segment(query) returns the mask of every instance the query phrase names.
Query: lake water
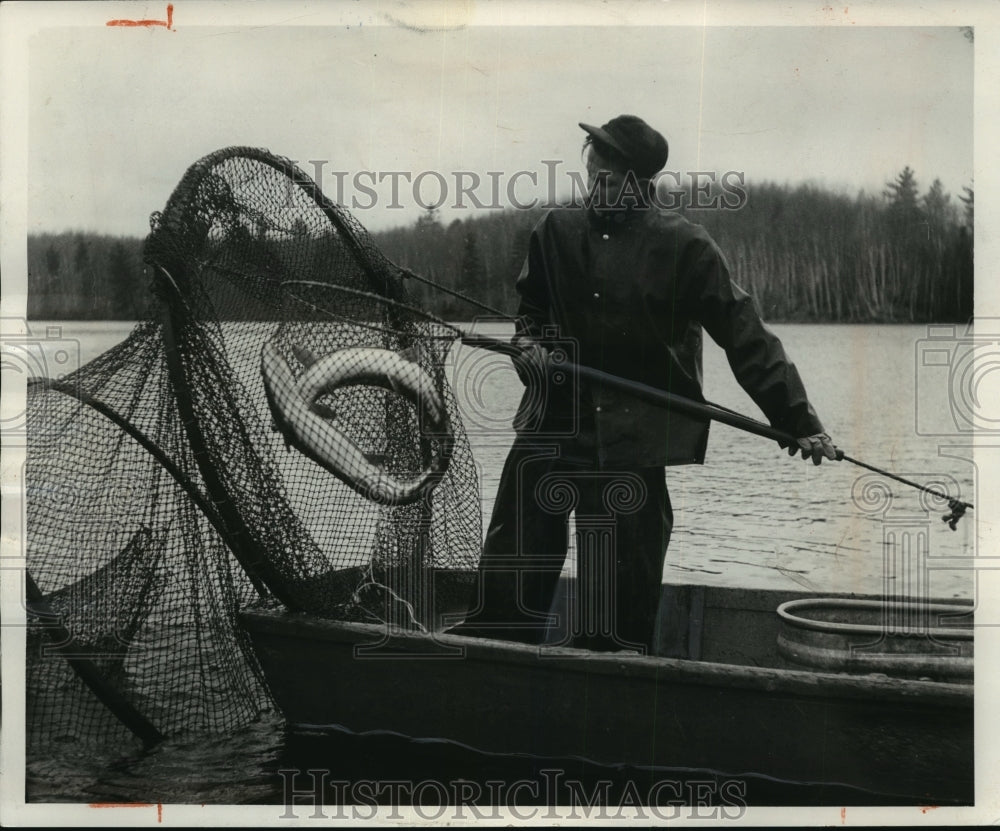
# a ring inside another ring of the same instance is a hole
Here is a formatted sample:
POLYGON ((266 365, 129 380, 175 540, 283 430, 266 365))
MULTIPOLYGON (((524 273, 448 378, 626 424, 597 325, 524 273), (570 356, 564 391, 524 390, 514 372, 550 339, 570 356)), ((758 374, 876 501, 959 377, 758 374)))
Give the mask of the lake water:
MULTIPOLYGON (((976 587, 969 561, 978 551, 974 513, 952 531, 940 520, 945 504, 845 462, 817 466, 789 456, 771 442, 716 423, 712 428, 706 465, 669 468, 667 480, 675 512, 675 528, 664 572, 665 581, 765 588, 799 588, 827 592, 905 593, 916 588, 937 597, 974 597, 976 587), (919 561, 905 561, 896 539, 922 533, 929 542, 919 561)), ((803 376, 812 402, 836 444, 850 455, 915 481, 936 485, 972 503, 976 473, 969 439, 950 415, 948 361, 924 359, 929 348, 943 355, 940 336, 929 345, 926 326, 779 325, 774 327, 803 376)), ((320 747, 284 733, 279 719, 269 716, 236 736, 170 740, 150 752, 122 758, 73 751, 31 764, 27 781, 30 798, 38 801, 244 804, 282 801, 280 769, 335 759, 346 778, 387 778, 384 760, 392 758, 395 772, 436 764, 439 771, 502 771, 503 776, 537 775, 540 762, 529 757, 504 761, 452 748, 449 753, 387 737, 362 741, 353 736, 320 747)), ((459 345, 451 352, 449 368, 480 473, 484 516, 488 518, 500 469, 513 436, 509 426, 522 389, 507 359, 459 345)), ((759 418, 759 412, 733 379, 721 351, 708 342, 705 357, 706 397, 715 402, 759 418)), ((85 362, 126 337, 130 324, 52 323, 85 362)), ((509 334, 507 327, 492 325, 488 334, 509 334)), ((46 333, 46 324, 32 323, 32 333, 46 333)), ((850 802, 850 794, 837 794, 833 801, 850 802)))
MULTIPOLYGON (((790 458, 774 442, 714 423, 705 465, 672 467, 667 475, 676 524, 663 577, 669 582, 878 593, 903 575, 886 572, 886 537, 904 521, 912 531, 929 527, 929 591, 938 597, 971 597, 974 589, 966 558, 976 554, 975 523, 963 519, 954 533, 939 521, 947 506, 894 481, 846 463, 821 465, 790 458)), ((773 327, 801 372, 811 399, 829 434, 848 455, 919 483, 932 485, 971 502, 975 472, 969 436, 956 429, 948 436, 949 390, 942 366, 923 366, 923 354, 939 343, 929 342, 927 326, 779 325, 773 327)), ((510 424, 523 389, 507 358, 458 344, 449 355, 449 372, 479 471, 484 524, 490 515, 500 470, 513 437, 510 424)), ((708 400, 760 419, 760 413, 732 377, 723 352, 709 341, 705 347, 705 393, 708 400)), ((54 324, 67 341, 79 343, 80 362, 87 361, 124 339, 131 324, 94 322, 67 324, 54 324)), ((503 324, 475 327, 477 333, 502 336, 511 332, 503 324)))

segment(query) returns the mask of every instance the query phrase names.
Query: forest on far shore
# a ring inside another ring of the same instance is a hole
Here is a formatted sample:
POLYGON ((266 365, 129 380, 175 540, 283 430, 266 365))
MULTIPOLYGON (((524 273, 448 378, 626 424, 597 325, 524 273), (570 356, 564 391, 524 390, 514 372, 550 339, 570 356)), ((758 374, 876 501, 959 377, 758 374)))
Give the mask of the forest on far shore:
MULTIPOLYGON (((973 189, 968 187, 954 200, 937 179, 921 193, 914 172, 907 166, 877 195, 862 193, 852 197, 813 185, 746 184, 746 202, 738 209, 679 208, 690 220, 706 227, 725 253, 735 281, 753 295, 765 319, 771 322, 961 322, 973 316, 973 189)), ((526 251, 529 233, 546 208, 486 211, 444 225, 436 211, 428 211, 412 225, 371 234, 388 259, 435 282, 512 314, 518 304, 514 284, 526 251)), ((34 320, 137 320, 147 315, 150 277, 142 262, 142 239, 68 232, 28 235, 28 318, 34 320)), ((449 320, 470 319, 478 309, 413 280, 409 281, 418 306, 449 320)))

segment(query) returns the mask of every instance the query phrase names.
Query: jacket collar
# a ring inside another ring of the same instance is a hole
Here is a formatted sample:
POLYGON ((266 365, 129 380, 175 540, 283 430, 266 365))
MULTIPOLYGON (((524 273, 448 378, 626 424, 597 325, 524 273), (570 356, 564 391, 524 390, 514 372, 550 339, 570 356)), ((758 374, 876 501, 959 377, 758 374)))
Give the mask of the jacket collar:
POLYGON ((587 215, 590 224, 597 228, 610 228, 633 224, 649 214, 653 207, 647 204, 642 206, 600 210, 593 206, 587 208, 587 215))

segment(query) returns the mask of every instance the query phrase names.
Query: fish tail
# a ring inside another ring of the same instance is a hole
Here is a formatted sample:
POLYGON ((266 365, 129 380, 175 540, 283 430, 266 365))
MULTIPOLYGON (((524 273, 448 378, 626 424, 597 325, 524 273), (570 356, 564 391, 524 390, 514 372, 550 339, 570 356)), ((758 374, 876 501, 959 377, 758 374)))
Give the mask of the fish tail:
POLYGON ((320 359, 308 347, 292 344, 291 349, 296 358, 303 366, 306 370, 320 359))

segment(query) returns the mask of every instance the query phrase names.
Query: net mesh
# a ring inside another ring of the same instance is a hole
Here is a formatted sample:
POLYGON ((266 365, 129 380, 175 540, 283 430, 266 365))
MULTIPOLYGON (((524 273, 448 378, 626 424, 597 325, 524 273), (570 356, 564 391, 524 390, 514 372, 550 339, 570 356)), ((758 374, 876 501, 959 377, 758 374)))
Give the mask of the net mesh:
POLYGON ((87 660, 111 689, 166 736, 189 730, 230 730, 256 717, 270 700, 238 615, 249 606, 282 607, 330 617, 384 621, 403 626, 434 626, 441 612, 460 607, 479 554, 481 523, 477 473, 445 372, 456 330, 410 308, 401 270, 383 256, 360 224, 289 161, 252 148, 226 148, 191 166, 162 212, 153 216, 144 254, 153 274, 151 313, 122 343, 59 382, 41 381, 29 384, 26 435, 27 569, 45 600, 28 618, 28 747, 55 740, 124 740, 130 735, 111 708, 101 706, 73 668, 87 660), (275 355, 291 400, 319 431, 305 447, 262 375, 262 354, 275 355), (337 356, 312 399, 293 397, 331 355, 337 356), (53 632, 68 632, 74 646, 62 644, 53 632), (374 485, 358 478, 377 469, 374 485))

